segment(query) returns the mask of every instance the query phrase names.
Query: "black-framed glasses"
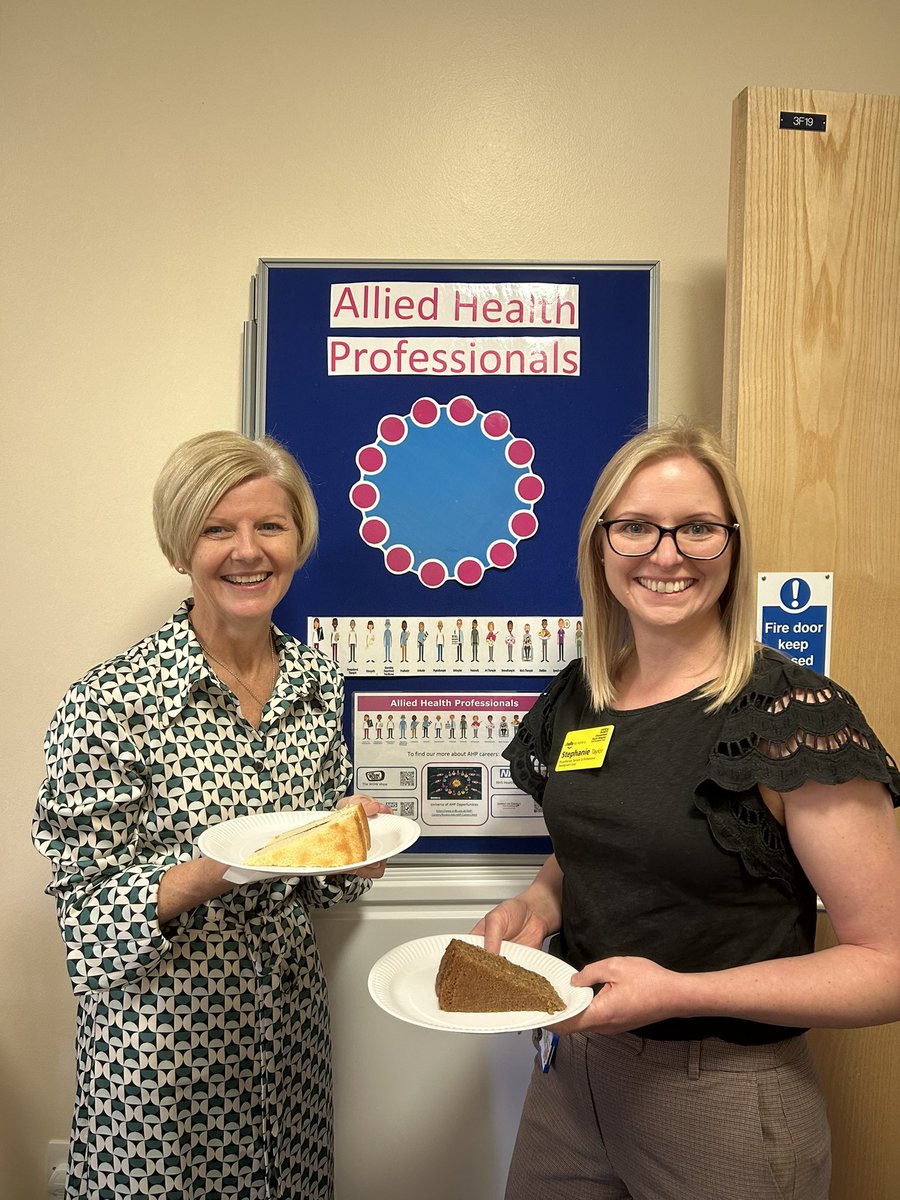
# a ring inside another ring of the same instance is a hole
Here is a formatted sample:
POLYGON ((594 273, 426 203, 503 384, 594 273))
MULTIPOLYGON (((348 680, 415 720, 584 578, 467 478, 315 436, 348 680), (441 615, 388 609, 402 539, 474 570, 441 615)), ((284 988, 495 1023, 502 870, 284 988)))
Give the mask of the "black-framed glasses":
POLYGON ((703 521, 689 521, 670 528, 642 519, 629 519, 607 520, 601 518, 598 523, 605 531, 609 546, 618 555, 628 557, 642 557, 653 553, 665 535, 670 535, 678 552, 682 557, 699 560, 711 560, 723 555, 733 534, 739 530, 739 523, 726 524, 703 521))

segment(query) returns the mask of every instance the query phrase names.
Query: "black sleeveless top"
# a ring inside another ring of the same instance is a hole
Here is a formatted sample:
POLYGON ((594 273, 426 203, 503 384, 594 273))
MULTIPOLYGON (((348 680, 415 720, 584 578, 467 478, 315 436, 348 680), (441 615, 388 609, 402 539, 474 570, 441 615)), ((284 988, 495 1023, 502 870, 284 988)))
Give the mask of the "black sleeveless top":
MULTIPOLYGON (((550 949, 575 968, 612 955, 641 955, 675 971, 706 971, 813 952, 817 901, 782 828, 760 797, 757 783, 785 793, 810 780, 835 784, 858 778, 882 781, 900 803, 900 775, 851 696, 835 683, 765 648, 758 653, 753 678, 738 698, 717 713, 707 714, 697 692, 637 710, 596 712, 591 704, 578 660, 563 670, 538 699, 505 752, 516 784, 540 802, 563 877, 562 928, 550 949), (557 772, 554 766, 569 731, 613 725, 605 760, 601 767, 557 772)), ((674 1018, 633 1030, 646 1037, 688 1039, 714 1036, 743 1044, 776 1041, 804 1031, 734 1018, 674 1018)))

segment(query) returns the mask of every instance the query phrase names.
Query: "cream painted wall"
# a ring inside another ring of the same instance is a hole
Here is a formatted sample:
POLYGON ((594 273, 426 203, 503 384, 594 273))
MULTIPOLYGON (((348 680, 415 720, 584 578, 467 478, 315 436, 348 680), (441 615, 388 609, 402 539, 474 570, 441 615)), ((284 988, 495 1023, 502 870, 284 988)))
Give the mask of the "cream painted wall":
POLYGON ((30 846, 29 822, 42 769, 41 736, 63 688, 95 662, 154 628, 180 600, 181 588, 155 548, 148 506, 153 479, 171 447, 196 431, 239 425, 240 341, 251 277, 259 256, 661 260, 661 411, 719 419, 731 101, 748 84, 897 93, 900 8, 883 0, 673 4, 667 0, 628 5, 597 0, 444 0, 347 0, 340 5, 308 0, 0 0, 0 109, 3 133, 2 335, 5 643, 0 809, 5 851, 0 894, 0 1196, 20 1200, 43 1198, 45 1143, 66 1136, 71 1100, 73 1011, 50 900, 41 894, 49 874, 30 846))

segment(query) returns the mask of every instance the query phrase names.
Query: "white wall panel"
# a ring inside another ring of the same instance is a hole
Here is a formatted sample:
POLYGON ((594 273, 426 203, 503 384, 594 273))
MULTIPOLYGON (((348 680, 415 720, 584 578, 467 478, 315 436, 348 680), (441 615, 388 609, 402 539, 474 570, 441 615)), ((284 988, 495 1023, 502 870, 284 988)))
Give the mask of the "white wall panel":
POLYGON ((422 1196, 432 1200, 497 1200, 502 1196, 521 1106, 534 1059, 530 1034, 471 1035, 433 1031, 402 1022, 382 1011, 368 995, 367 978, 372 965, 385 953, 404 942, 441 933, 466 933, 497 900, 516 893, 535 875, 536 866, 487 868, 403 865, 391 868, 361 903, 327 910, 316 917, 317 936, 329 984, 334 1040, 336 1148, 336 1200, 400 1200, 422 1196))

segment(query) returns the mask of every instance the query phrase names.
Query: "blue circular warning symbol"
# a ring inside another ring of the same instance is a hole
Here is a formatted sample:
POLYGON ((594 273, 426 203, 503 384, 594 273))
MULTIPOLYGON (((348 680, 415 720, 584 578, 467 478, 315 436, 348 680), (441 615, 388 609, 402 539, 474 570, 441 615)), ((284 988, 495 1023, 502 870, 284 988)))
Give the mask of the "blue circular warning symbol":
POLYGON ((805 579, 794 577, 789 579, 783 584, 779 594, 782 607, 789 611, 799 611, 805 609, 811 600, 811 588, 805 579))

